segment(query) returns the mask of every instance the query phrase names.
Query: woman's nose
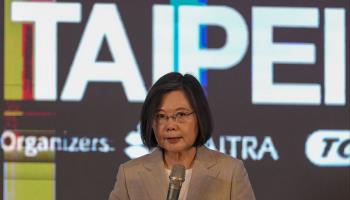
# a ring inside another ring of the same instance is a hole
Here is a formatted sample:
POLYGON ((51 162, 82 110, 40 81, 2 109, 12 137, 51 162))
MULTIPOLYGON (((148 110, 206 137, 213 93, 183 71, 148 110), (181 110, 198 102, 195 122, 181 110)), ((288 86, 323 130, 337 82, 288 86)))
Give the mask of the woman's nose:
POLYGON ((166 123, 166 129, 167 131, 171 131, 176 130, 177 126, 177 122, 176 122, 175 118, 171 119, 169 118, 166 123))

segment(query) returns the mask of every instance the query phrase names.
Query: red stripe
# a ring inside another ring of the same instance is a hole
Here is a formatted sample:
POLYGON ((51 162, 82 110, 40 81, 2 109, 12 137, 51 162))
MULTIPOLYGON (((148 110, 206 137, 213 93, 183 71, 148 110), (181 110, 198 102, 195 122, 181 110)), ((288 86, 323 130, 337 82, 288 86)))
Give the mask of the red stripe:
POLYGON ((34 61, 33 56, 33 25, 31 24, 23 24, 22 27, 22 38, 23 46, 22 51, 23 59, 22 80, 23 101, 24 100, 33 100, 33 65, 34 61))

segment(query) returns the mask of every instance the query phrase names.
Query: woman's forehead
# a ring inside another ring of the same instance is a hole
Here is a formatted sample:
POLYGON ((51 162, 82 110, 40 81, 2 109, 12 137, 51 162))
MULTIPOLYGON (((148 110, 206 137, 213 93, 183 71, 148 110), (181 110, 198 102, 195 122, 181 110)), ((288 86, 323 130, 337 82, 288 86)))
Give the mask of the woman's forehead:
POLYGON ((163 95, 159 108, 159 110, 174 110, 172 111, 181 110, 187 110, 192 108, 190 103, 184 91, 182 90, 176 90, 167 93, 163 95))

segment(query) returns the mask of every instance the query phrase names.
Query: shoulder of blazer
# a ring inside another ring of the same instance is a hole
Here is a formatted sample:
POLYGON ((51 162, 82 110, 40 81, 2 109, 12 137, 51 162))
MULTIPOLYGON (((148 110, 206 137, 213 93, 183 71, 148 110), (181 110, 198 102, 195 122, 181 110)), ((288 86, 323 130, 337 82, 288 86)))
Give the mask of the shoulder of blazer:
POLYGON ((197 160, 203 163, 206 163, 207 166, 216 165, 222 165, 227 167, 231 167, 235 168, 237 166, 242 164, 242 161, 239 159, 235 158, 223 153, 213 150, 206 148, 208 147, 203 146, 201 147, 199 147, 197 153, 197 160))
POLYGON ((155 148, 151 153, 147 154, 135 159, 130 160, 122 164, 124 168, 132 168, 141 166, 145 166, 147 169, 148 164, 154 164, 162 161, 162 153, 160 149, 159 148, 155 148))

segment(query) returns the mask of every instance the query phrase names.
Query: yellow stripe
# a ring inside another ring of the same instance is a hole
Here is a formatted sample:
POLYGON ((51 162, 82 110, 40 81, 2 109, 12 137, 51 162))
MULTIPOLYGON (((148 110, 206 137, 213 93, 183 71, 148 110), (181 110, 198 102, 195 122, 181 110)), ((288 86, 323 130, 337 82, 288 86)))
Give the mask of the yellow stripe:
POLYGON ((4 77, 4 100, 22 100, 22 68, 23 64, 22 49, 22 32, 21 23, 15 23, 11 21, 10 16, 10 12, 11 0, 5 0, 5 6, 4 4, 5 9, 4 24, 4 77))
POLYGON ((45 162, 6 162, 6 173, 4 173, 4 179, 17 179, 36 180, 54 180, 55 178, 55 163, 45 162))
POLYGON ((11 200, 26 200, 30 199, 41 200, 54 200, 56 191, 55 190, 55 176, 56 178, 55 169, 55 163, 16 163, 4 162, 4 199, 11 200))
POLYGON ((16 180, 10 179, 5 179, 3 183, 5 185, 4 188, 4 199, 9 200, 55 200, 55 195, 56 191, 55 186, 55 180, 30 180, 14 179, 16 180))
POLYGON ((4 111, 4 116, 9 117, 13 117, 22 116, 25 114, 21 111, 4 111))

